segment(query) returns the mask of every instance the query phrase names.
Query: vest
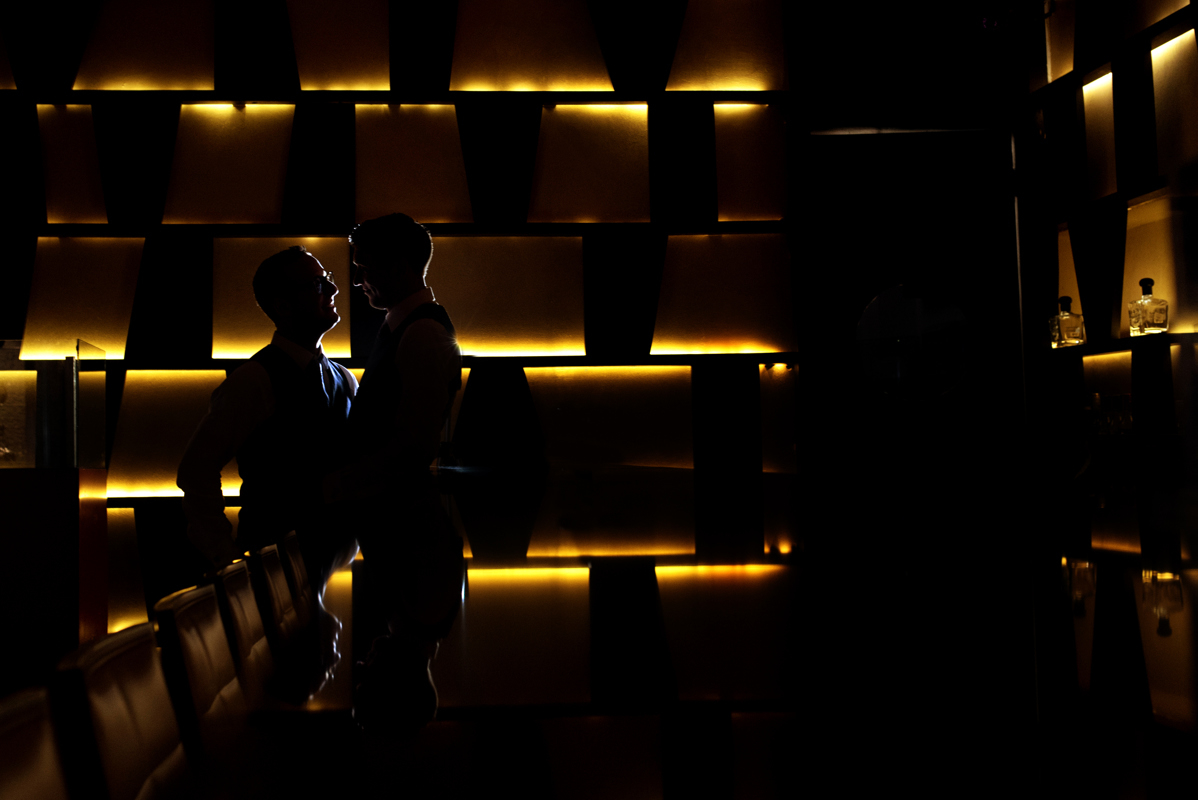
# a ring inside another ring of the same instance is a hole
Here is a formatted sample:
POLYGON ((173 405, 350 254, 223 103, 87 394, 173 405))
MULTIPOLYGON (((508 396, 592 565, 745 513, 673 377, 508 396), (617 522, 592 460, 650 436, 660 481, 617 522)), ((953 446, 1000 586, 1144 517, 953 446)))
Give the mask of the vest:
POLYGON ((274 345, 269 345, 250 357, 265 368, 269 377, 275 402, 274 412, 251 433, 237 453, 238 467, 242 482, 237 545, 251 549, 277 542, 289 531, 299 528, 323 507, 322 482, 325 474, 338 466, 351 402, 341 372, 333 366, 334 389, 327 404, 315 375, 300 368, 286 352, 274 345))
MULTIPOLYGON (((396 352, 403 337, 410 326, 420 320, 433 319, 442 325, 452 338, 455 330, 444 307, 434 303, 425 303, 413 310, 394 331, 380 336, 369 358, 360 382, 349 420, 349 437, 351 457, 361 458, 377 450, 385 441, 393 425, 403 388, 403 380, 395 364, 396 352)), ((448 418, 456 392, 461 388, 461 374, 459 369, 449 377, 447 384, 448 400, 442 421, 448 418)), ((427 468, 419 471, 427 476, 427 468)))

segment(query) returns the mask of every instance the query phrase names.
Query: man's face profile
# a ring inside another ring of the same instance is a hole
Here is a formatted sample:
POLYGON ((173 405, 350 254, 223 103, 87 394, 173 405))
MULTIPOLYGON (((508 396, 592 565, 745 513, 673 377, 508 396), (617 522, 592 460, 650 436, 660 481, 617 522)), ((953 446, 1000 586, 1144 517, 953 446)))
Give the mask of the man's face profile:
POLYGON ((392 303, 394 277, 392 269, 380 264, 380 259, 374 254, 354 246, 353 251, 353 284, 361 287, 371 306, 376 309, 387 310, 392 303))
POLYGON ((293 265, 288 281, 290 288, 280 302, 287 317, 298 326, 322 333, 332 329, 340 320, 335 304, 335 297, 339 290, 333 282, 331 276, 314 256, 307 254, 293 265))

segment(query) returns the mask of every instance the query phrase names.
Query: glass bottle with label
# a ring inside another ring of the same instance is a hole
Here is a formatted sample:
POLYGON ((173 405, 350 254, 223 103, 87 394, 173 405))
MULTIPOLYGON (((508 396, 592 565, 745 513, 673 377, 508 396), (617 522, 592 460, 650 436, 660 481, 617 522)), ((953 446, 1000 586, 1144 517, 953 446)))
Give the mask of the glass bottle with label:
POLYGON ((1051 346, 1053 348, 1082 345, 1086 342, 1083 319, 1082 315, 1071 313, 1072 298, 1068 296, 1061 296, 1058 301, 1061 313, 1050 319, 1050 328, 1051 346))
POLYGON ((1152 289, 1154 282, 1152 278, 1144 278, 1139 281, 1142 291, 1142 296, 1128 304, 1131 337, 1137 336, 1165 332, 1168 326, 1168 303, 1163 299, 1152 296, 1152 289))

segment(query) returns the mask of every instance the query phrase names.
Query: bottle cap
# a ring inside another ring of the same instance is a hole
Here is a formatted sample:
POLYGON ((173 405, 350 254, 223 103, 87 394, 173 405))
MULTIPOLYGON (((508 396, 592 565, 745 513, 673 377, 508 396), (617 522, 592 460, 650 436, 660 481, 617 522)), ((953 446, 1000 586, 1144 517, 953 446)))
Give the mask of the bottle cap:
POLYGON ((1144 278, 1139 281, 1139 285, 1141 286, 1143 295, 1151 295, 1154 282, 1152 278, 1144 278))
POLYGON ((1069 296, 1061 296, 1058 300, 1059 305, 1062 312, 1071 313, 1071 308, 1072 298, 1069 296))

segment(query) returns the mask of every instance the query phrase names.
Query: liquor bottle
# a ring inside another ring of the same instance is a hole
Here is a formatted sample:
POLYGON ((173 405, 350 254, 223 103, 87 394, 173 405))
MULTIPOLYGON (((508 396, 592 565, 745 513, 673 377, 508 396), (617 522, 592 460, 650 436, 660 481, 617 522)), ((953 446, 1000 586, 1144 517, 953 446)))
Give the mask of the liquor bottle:
POLYGON ((1152 293, 1153 279, 1145 278, 1139 281, 1142 291, 1142 297, 1128 304, 1131 337, 1136 336, 1165 332, 1168 326, 1168 304, 1165 300, 1154 297, 1152 293))
POLYGON ((1061 296, 1058 301, 1060 308, 1060 313, 1050 319, 1050 332, 1052 348, 1081 345, 1087 342, 1084 329, 1083 316, 1071 313, 1072 298, 1068 296, 1061 296))

